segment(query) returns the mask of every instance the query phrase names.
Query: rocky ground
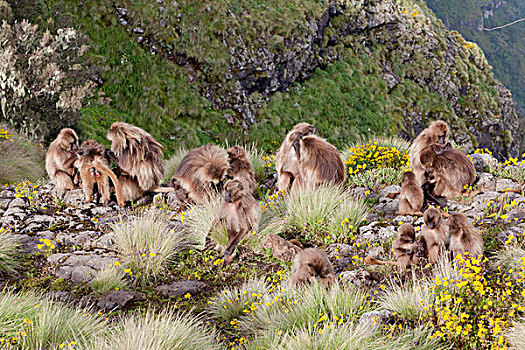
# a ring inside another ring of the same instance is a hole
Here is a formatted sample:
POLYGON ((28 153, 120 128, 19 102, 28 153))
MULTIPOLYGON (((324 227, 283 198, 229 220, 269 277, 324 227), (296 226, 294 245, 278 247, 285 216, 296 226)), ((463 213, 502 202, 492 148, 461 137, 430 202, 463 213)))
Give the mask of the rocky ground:
MULTIPOLYGON (((159 212, 169 216, 173 227, 184 226, 178 202, 173 195, 158 194, 155 198, 147 196, 130 206, 121 209, 115 204, 105 206, 85 202, 81 190, 70 191, 61 200, 52 195, 53 184, 47 183, 34 188, 5 188, 0 193, 0 223, 19 239, 24 269, 17 275, 0 278, 0 283, 15 288, 42 288, 59 300, 75 300, 83 304, 96 302, 99 307, 112 310, 129 306, 132 301, 157 300, 161 303, 174 296, 181 298, 188 293, 203 300, 223 286, 218 280, 228 284, 240 284, 245 275, 235 271, 243 263, 255 274, 275 272, 280 269, 288 270, 289 263, 300 249, 276 235, 270 233, 262 244, 269 256, 252 252, 242 252, 231 269, 216 271, 205 275, 212 279, 187 277, 188 272, 180 269, 188 260, 175 261, 173 270, 148 288, 139 288, 135 291, 113 291, 106 293, 96 300, 88 287, 96 272, 106 266, 116 264, 123 259, 116 249, 111 225, 125 220, 141 211, 159 212)), ((397 227, 403 223, 412 223, 419 233, 424 218, 415 216, 397 216, 398 200, 396 196, 400 189, 399 185, 389 185, 375 191, 361 187, 351 189, 356 196, 365 197, 372 207, 366 221, 359 229, 352 242, 333 244, 325 247, 341 282, 371 287, 383 282, 385 277, 376 267, 364 266, 361 259, 367 255, 382 259, 392 259, 390 244, 396 234, 397 227)), ((525 231, 525 206, 524 185, 483 171, 496 165, 497 161, 488 154, 473 154, 472 158, 478 170, 479 180, 472 196, 449 201, 448 209, 450 213, 458 211, 465 213, 483 233, 486 247, 506 241, 511 236, 525 231), (496 208, 493 203, 501 204, 496 208)), ((203 252, 196 252, 199 261, 204 261, 202 257, 207 256, 205 265, 212 267, 213 258, 221 258, 209 243, 203 252)))

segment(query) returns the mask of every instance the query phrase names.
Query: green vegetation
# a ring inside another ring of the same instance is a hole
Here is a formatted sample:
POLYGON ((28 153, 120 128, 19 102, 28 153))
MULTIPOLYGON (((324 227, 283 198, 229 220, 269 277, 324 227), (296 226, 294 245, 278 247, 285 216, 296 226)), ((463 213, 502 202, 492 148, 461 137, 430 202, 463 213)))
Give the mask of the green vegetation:
MULTIPOLYGON (((98 271, 95 275, 93 279, 90 283, 91 288, 95 294, 95 295, 99 296, 103 294, 112 290, 127 289, 129 282, 125 280, 126 274, 123 269, 118 266, 107 266, 98 271)), ((127 270, 130 272, 127 274, 131 275, 131 270, 127 270)))
POLYGON ((450 30, 458 30, 468 40, 476 43, 481 47, 493 69, 495 77, 512 91, 515 100, 520 108, 521 112, 525 112, 525 57, 523 53, 525 49, 523 34, 525 30, 525 22, 521 22, 503 29, 492 31, 479 31, 479 26, 483 21, 483 27, 488 29, 504 25, 519 19, 525 17, 525 2, 518 0, 497 1, 483 0, 454 0, 448 1, 426 0, 428 5, 450 30), (498 4, 494 8, 492 4, 498 4), (482 10, 485 6, 486 11, 482 10))
POLYGON ((3 227, 0 227, 0 274, 4 273, 9 274, 15 272, 20 263, 17 259, 18 254, 19 256, 18 242, 17 238, 11 233, 3 227))

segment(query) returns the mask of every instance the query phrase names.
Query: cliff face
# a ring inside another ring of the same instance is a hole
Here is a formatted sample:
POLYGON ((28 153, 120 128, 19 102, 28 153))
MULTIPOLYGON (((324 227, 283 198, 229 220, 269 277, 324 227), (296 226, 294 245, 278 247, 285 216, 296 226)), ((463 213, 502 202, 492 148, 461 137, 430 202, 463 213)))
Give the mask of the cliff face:
POLYGON ((175 140, 190 145, 230 137, 256 142, 274 149, 289 127, 301 120, 314 122, 320 133, 340 147, 358 137, 375 133, 399 134, 407 138, 414 137, 431 120, 442 118, 450 123, 455 141, 475 147, 488 147, 499 157, 518 154, 521 135, 518 126, 520 120, 509 92, 494 78, 482 52, 476 45, 465 41, 457 32, 448 32, 421 0, 282 1, 272 0, 262 2, 243 0, 198 1, 190 0, 173 1, 119 0, 111 2, 99 0, 87 3, 78 1, 46 1, 47 12, 55 25, 74 25, 93 39, 92 53, 99 65, 107 66, 101 89, 106 99, 102 109, 93 100, 84 114, 83 124, 110 123, 108 119, 97 114, 109 109, 124 116, 128 121, 140 124, 143 110, 151 110, 151 118, 171 126, 158 137, 167 140, 175 140), (126 86, 131 76, 144 67, 137 64, 137 52, 124 52, 129 45, 139 45, 154 67, 150 73, 166 75, 166 71, 175 72, 172 82, 154 81, 146 74, 133 81, 134 85, 150 84, 139 89, 126 86), (112 43, 111 51, 97 42, 111 31, 119 33, 119 40, 112 43), (148 106, 133 106, 145 95, 145 90, 163 94, 178 94, 162 98, 148 93, 148 106), (115 92, 117 85, 130 93, 115 92), (177 85, 172 90, 164 85, 171 83, 177 85), (122 77, 117 83, 111 73, 122 77))

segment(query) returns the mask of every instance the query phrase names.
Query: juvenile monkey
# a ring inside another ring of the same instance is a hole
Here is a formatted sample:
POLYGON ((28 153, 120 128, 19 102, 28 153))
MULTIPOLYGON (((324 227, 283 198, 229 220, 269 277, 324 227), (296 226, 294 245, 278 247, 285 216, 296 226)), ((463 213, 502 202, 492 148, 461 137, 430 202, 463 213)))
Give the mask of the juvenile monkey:
POLYGON ((414 169, 416 181, 420 187, 424 182, 425 167, 420 164, 420 155, 422 150, 433 144, 439 144, 443 145, 448 141, 449 135, 449 127, 446 122, 439 120, 431 123, 429 127, 422 131, 413 142, 410 151, 410 163, 414 169))
POLYGON ((416 182, 415 174, 410 171, 406 171, 402 176, 402 186, 399 198, 399 206, 398 215, 422 215, 421 210, 423 206, 424 198, 423 190, 421 188, 416 182))
POLYGON ((74 152, 78 149, 78 137, 74 130, 67 128, 63 128, 60 132, 56 139, 52 141, 46 155, 46 170, 50 178, 56 187, 58 194, 62 194, 67 190, 75 189, 74 178, 75 180, 76 170, 73 165, 78 155, 74 152))
POLYGON ((466 251, 472 255, 470 256, 477 257, 483 255, 483 239, 478 230, 474 228, 465 215, 461 213, 455 213, 448 220, 450 239, 450 249, 454 258, 459 254, 464 255, 466 251))
POLYGON ((190 151, 182 160, 170 181, 170 186, 174 188, 177 194, 179 201, 183 202, 202 203, 212 192, 220 189, 226 177, 229 166, 227 153, 220 147, 213 145, 204 145, 190 151))
POLYGON ((436 263, 445 247, 446 239, 446 228, 439 210, 435 208, 428 208, 424 214, 424 224, 422 229, 422 233, 419 240, 418 257, 427 257, 430 263, 436 263))
POLYGON ((298 145, 298 140, 306 136, 312 135, 316 131, 315 127, 307 123, 299 123, 292 128, 281 145, 276 154, 276 169, 278 176, 278 182, 277 186, 279 191, 285 191, 291 188, 295 178, 299 176, 298 155, 300 156, 300 150, 297 150, 298 145))
POLYGON ((461 151, 435 144, 428 147, 421 151, 420 164, 426 168, 431 168, 435 184, 433 194, 437 196, 443 196, 448 198, 460 196, 464 192, 465 186, 470 186, 476 179, 476 171, 471 161, 461 151))
POLYGON ((141 128, 122 122, 114 122, 108 131, 107 138, 112 142, 110 156, 116 162, 118 167, 117 171, 119 180, 121 184, 125 200, 133 200, 140 197, 147 191, 156 191, 164 176, 163 151, 163 146, 152 138, 152 136, 141 128))
POLYGON ((247 189, 250 194, 254 193, 256 189, 256 184, 254 172, 253 167, 251 163, 246 154, 246 151, 240 146, 236 145, 228 149, 227 151, 229 162, 230 169, 228 171, 228 175, 235 179, 239 179, 243 184, 247 185, 247 189))
POLYGON ((345 168, 339 152, 336 148, 325 140, 315 135, 311 135, 303 137, 297 141, 296 151, 298 158, 299 172, 299 176, 293 184, 291 189, 312 189, 323 184, 329 184, 336 185, 344 182, 346 175, 345 168))
POLYGON ((108 204, 110 200, 109 178, 111 178, 114 185, 118 204, 123 207, 125 203, 119 181, 116 176, 109 168, 109 163, 106 157, 106 149, 94 140, 88 140, 83 143, 74 166, 78 169, 81 185, 87 202, 93 201, 93 192, 94 184, 96 183, 104 204, 108 204))
POLYGON ((297 254, 294 259, 292 277, 290 282, 292 286, 296 286, 305 285, 319 281, 324 287, 328 287, 336 281, 335 273, 329 260, 325 253, 316 248, 308 248, 297 254))
POLYGON ((238 179, 234 179, 227 182, 225 186, 224 199, 221 204, 218 215, 214 220, 212 224, 212 229, 217 227, 221 223, 225 225, 228 235, 228 244, 225 250, 225 256, 230 257, 237 246, 247 234, 258 229, 261 213, 261 209, 258 201, 247 191, 247 187, 238 179))
POLYGON ((381 261, 369 256, 365 257, 364 263, 379 265, 398 265, 404 270, 411 265, 416 265, 419 263, 419 259, 416 254, 419 245, 416 241, 414 227, 410 224, 404 224, 399 227, 397 236, 392 246, 396 258, 396 262, 392 261, 381 261))

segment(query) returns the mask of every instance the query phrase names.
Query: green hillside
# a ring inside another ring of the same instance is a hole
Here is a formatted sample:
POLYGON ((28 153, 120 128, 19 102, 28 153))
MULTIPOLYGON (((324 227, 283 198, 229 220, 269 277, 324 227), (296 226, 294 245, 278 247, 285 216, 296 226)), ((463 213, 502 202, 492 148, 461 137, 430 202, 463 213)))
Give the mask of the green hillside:
POLYGON ((466 39, 477 43, 483 50, 494 71, 495 77, 510 89, 522 115, 525 111, 525 42, 523 38, 525 31, 525 22, 520 22, 516 24, 502 29, 491 31, 480 30, 481 26, 488 29, 504 25, 519 19, 525 17, 525 2, 521 0, 492 1, 486 0, 471 0, 467 1, 447 0, 427 0, 428 5, 444 23, 448 29, 459 31, 466 39))
POLYGON ((98 85, 96 92, 80 111, 80 127, 82 135, 104 141, 107 128, 114 120, 125 120, 145 128, 163 143, 169 153, 181 146, 189 147, 208 142, 220 142, 226 139, 257 143, 267 149, 274 149, 291 126, 301 120, 313 122, 323 136, 340 147, 358 138, 381 134, 398 134, 407 138, 413 137, 431 120, 442 118, 451 123, 456 141, 471 148, 490 147, 498 157, 519 152, 519 118, 504 87, 495 80, 481 50, 455 33, 448 32, 421 0, 404 0, 373 2, 349 1, 287 1, 225 0, 209 2, 189 0, 175 1, 88 1, 41 0, 37 1, 11 1, 11 21, 24 18, 54 32, 59 28, 73 26, 90 39, 90 49, 83 63, 93 71, 93 79, 98 85))

